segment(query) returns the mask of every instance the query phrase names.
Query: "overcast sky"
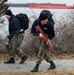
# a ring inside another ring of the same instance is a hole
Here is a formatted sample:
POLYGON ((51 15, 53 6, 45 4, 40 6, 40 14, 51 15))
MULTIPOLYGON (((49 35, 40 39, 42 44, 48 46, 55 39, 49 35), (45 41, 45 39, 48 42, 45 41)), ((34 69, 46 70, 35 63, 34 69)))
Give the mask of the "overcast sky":
POLYGON ((69 2, 74 4, 74 0, 8 0, 9 3, 69 3, 69 2))

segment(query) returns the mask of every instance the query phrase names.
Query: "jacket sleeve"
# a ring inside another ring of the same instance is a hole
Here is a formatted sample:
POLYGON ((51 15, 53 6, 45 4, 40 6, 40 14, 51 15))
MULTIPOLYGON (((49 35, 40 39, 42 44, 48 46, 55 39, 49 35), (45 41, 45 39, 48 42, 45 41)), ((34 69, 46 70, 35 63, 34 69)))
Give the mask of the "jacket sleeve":
POLYGON ((32 25, 31 32, 34 36, 38 36, 39 34, 39 33, 36 29, 35 27, 38 25, 37 20, 35 20, 32 25))
POLYGON ((49 31, 48 38, 51 39, 55 36, 54 25, 54 24, 50 22, 49 24, 50 24, 48 28, 49 31))

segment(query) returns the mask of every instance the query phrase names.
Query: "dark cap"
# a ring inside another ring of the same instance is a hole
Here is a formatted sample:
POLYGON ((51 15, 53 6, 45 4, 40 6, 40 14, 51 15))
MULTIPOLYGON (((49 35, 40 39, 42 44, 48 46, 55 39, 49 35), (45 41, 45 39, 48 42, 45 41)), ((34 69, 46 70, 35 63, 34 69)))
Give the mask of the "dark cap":
POLYGON ((7 15, 12 16, 12 11, 10 10, 8 10, 4 13, 7 15))
POLYGON ((41 13, 39 17, 39 19, 40 21, 45 20, 48 18, 46 14, 42 13, 41 13))

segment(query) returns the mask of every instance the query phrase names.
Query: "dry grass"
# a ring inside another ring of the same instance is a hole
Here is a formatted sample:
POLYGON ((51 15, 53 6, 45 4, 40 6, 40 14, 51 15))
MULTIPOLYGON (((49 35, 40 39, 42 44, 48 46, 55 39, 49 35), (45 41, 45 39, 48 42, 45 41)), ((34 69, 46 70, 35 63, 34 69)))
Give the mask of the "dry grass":
MULTIPOLYGON (((60 55, 59 54, 57 58, 53 56, 51 56, 53 60, 58 60, 56 61, 61 60, 74 60, 74 54, 68 54, 70 53, 66 54, 68 53, 64 53, 60 55)), ((0 63, 1 63, 6 60, 9 59, 9 55, 7 54, 0 54, 0 63)), ((27 60, 28 61, 36 61, 37 60, 37 56, 31 56, 33 57, 29 56, 27 60)), ((15 59, 18 63, 20 60, 21 59, 17 56, 16 55, 15 59)))
POLYGON ((70 70, 66 71, 68 70, 64 71, 62 70, 56 71, 52 70, 54 71, 42 71, 31 73, 33 72, 0 72, 0 75, 74 75, 74 70, 70 70))

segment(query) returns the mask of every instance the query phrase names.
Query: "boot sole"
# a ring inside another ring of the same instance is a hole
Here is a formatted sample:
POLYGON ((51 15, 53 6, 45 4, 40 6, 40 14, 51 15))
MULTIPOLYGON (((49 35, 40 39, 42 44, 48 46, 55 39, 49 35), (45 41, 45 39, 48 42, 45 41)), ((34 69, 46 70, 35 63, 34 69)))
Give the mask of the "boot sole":
POLYGON ((56 67, 52 68, 48 68, 47 70, 54 70, 56 67))
POLYGON ((15 64, 15 62, 13 63, 8 63, 4 62, 4 64, 15 64))

